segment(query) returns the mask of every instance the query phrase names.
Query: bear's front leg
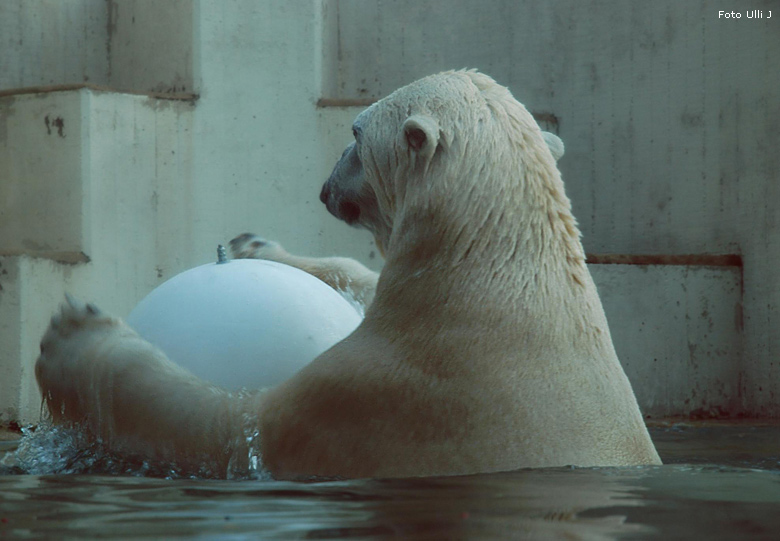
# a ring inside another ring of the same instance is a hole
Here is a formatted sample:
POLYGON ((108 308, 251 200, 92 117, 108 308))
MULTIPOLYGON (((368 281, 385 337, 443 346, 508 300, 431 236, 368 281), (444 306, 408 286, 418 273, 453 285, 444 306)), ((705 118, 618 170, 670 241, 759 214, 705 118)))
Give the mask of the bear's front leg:
POLYGON ((289 265, 300 269, 316 277, 340 292, 350 295, 366 309, 373 301, 379 275, 353 259, 342 257, 331 257, 317 258, 296 256, 289 253, 277 242, 267 240, 253 234, 245 233, 230 241, 230 246, 234 259, 264 259, 289 265))
POLYGON ((235 396, 200 379, 172 362, 159 350, 144 340, 121 320, 110 316, 91 304, 85 304, 69 297, 54 316, 41 342, 41 352, 36 364, 36 377, 45 402, 55 423, 80 426, 112 452, 165 462, 194 473, 210 472, 219 476, 227 475, 228 464, 239 471, 248 461, 246 432, 254 432, 258 407, 257 396, 235 396))

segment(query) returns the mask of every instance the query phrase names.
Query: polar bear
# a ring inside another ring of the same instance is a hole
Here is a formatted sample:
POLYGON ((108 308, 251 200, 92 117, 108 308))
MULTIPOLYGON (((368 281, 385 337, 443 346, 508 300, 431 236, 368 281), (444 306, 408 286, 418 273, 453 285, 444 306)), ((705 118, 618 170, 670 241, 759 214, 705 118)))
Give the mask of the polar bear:
POLYGON ((54 318, 42 342, 35 374, 55 422, 79 422, 114 451, 174 462, 184 470, 236 471, 247 464, 249 440, 258 441, 263 465, 275 478, 416 476, 466 474, 552 466, 618 466, 660 463, 629 383, 615 353, 603 309, 585 262, 579 234, 553 155, 534 119, 507 89, 476 71, 453 71, 430 76, 402 88, 362 112, 353 123, 355 141, 346 149, 320 194, 329 211, 345 222, 370 229, 386 259, 378 277, 351 259, 321 260, 291 256, 278 245, 245 235, 232 242, 235 252, 296 264, 340 288, 352 287, 367 307, 360 327, 288 380, 267 392, 232 394, 200 380, 176 366, 119 320, 70 298, 54 318))

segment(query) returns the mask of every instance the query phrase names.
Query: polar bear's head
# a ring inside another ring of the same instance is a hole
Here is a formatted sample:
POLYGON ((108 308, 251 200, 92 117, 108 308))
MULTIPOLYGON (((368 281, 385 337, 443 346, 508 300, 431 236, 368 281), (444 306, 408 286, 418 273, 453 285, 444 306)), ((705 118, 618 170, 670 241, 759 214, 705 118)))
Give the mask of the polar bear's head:
POLYGON ((443 179, 444 188, 450 190, 455 187, 447 184, 493 160, 503 160, 507 151, 507 136, 521 138, 509 143, 532 147, 523 140, 533 134, 546 144, 534 145, 537 151, 541 147, 546 156, 542 160, 554 164, 564 153, 564 143, 554 134, 540 131, 530 114, 514 99, 506 88, 499 85, 486 75, 473 71, 443 72, 427 77, 400 89, 363 111, 354 121, 352 129, 355 141, 346 148, 322 189, 320 198, 331 214, 351 225, 365 228, 373 232, 380 250, 384 251, 388 245, 397 213, 411 197, 410 192, 435 192, 430 178, 443 179))

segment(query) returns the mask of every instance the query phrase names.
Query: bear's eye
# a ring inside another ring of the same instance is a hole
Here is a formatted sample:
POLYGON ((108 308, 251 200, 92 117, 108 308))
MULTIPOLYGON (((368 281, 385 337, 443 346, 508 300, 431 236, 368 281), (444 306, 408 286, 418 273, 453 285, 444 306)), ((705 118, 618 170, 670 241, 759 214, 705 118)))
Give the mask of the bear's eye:
POLYGON ((353 137, 357 140, 358 138, 358 131, 357 129, 353 127, 352 130, 353 137))

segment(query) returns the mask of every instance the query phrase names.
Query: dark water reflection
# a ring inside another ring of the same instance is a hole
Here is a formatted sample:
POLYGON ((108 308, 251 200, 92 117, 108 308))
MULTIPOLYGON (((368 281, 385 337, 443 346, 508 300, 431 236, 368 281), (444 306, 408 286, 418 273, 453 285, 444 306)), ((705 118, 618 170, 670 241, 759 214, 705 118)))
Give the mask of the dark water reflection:
POLYGON ((303 484, 260 480, 228 481, 72 474, 0 476, 0 539, 22 538, 149 537, 170 539, 188 537, 219 539, 293 538, 326 539, 342 538, 465 539, 780 539, 780 430, 776 427, 676 427, 655 430, 653 434, 668 465, 662 467, 528 470, 487 475, 401 480, 360 480, 303 484))

